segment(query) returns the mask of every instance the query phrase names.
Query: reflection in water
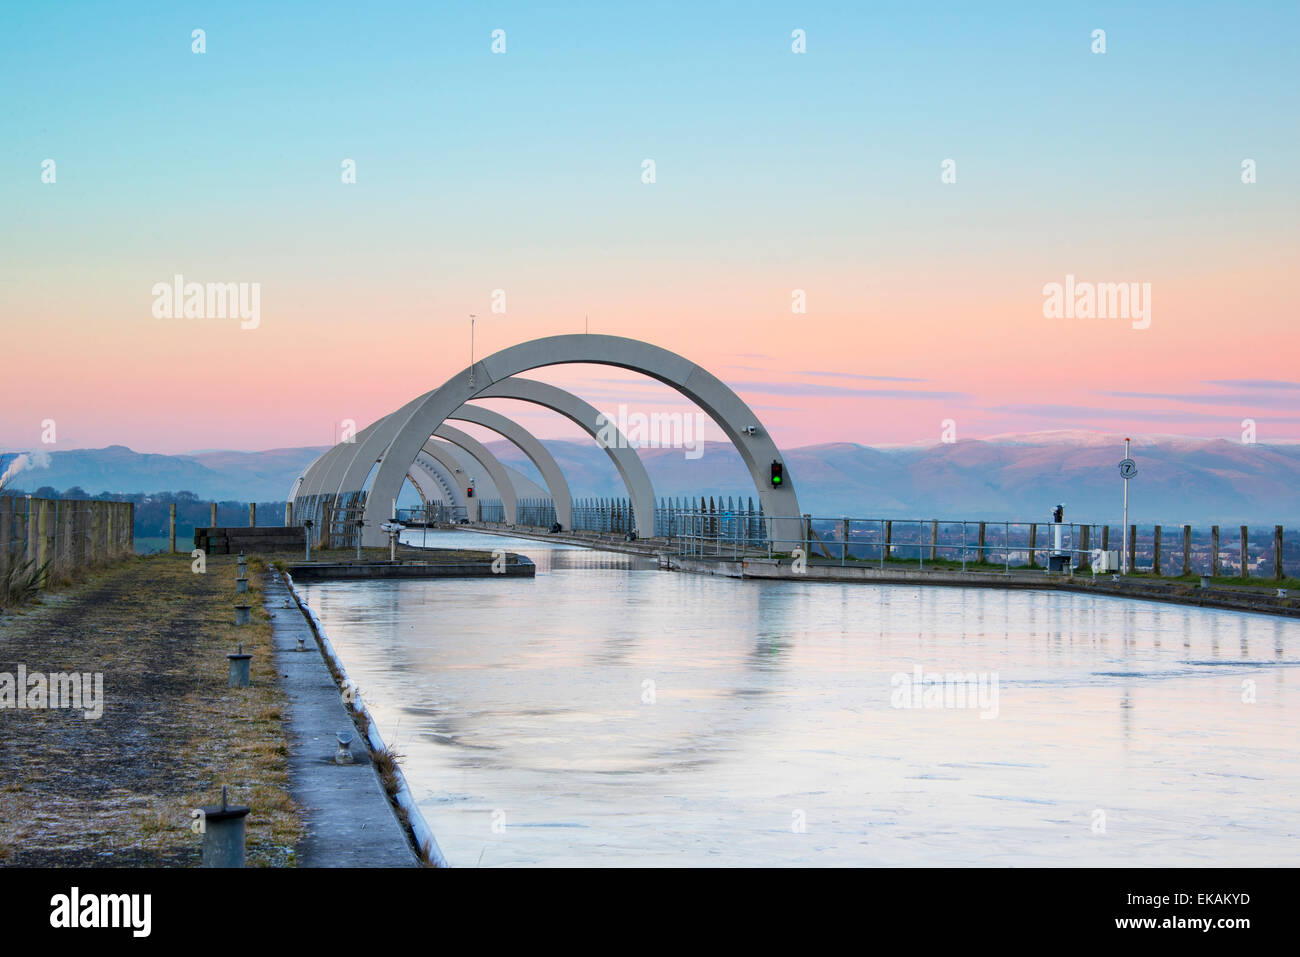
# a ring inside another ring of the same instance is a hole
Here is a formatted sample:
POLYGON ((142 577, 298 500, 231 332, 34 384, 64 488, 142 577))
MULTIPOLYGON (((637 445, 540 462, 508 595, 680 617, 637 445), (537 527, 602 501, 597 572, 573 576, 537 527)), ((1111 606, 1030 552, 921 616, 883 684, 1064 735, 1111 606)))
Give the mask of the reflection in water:
POLYGON ((430 533, 430 545, 512 548, 537 562, 537 578, 332 583, 301 586, 368 701, 386 738, 404 754, 408 780, 452 864, 849 864, 920 865, 1290 864, 1295 860, 1300 772, 1293 736, 1300 703, 1296 621, 1064 593, 741 581, 658 571, 654 562, 619 555, 467 533, 430 533), (928 673, 997 676, 999 699, 996 719, 969 708, 894 708, 891 679, 919 667, 928 673), (1239 655, 1223 657, 1218 642, 1236 631, 1239 655), (1105 834, 1092 831, 1096 809, 1105 811, 1105 834), (1243 701, 1245 680, 1253 678, 1254 704, 1243 701))

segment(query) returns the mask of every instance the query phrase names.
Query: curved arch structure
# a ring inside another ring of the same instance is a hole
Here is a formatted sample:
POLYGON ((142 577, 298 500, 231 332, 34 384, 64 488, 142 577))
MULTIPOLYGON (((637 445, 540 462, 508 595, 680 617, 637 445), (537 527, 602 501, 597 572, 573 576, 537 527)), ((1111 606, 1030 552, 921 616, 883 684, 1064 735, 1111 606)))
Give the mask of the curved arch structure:
MULTIPOLYGON (((768 463, 781 460, 780 451, 745 402, 711 373, 677 354, 642 341, 606 335, 563 335, 528 341, 492 354, 452 377, 439 388, 414 399, 388 417, 359 433, 351 449, 331 458, 348 463, 337 486, 339 496, 361 496, 376 461, 380 462, 365 497, 366 543, 383 545, 379 524, 400 488, 408 466, 430 435, 460 406, 504 379, 535 368, 574 363, 610 365, 646 374, 675 389, 702 409, 734 444, 750 474, 770 523, 769 534, 778 541, 799 539, 800 513, 793 481, 787 473, 785 484, 774 488, 768 482, 768 463)), ((644 516, 636 515, 638 533, 653 532, 644 516)), ((315 464, 322 466, 329 453, 315 464)))
MULTIPOLYGON (((426 445, 408 471, 407 478, 419 494, 425 505, 440 502, 465 509, 468 516, 471 504, 500 494, 489 474, 479 476, 475 499, 468 499, 461 485, 468 485, 468 480, 456 476, 465 476, 464 461, 458 454, 466 451, 440 438, 436 443, 432 438, 426 445)), ((502 463, 518 500, 524 495, 536 498, 549 498, 548 490, 520 472, 502 463)))
POLYGON ((572 529, 572 496, 567 482, 552 455, 534 435, 505 416, 486 408, 466 404, 461 406, 449 419, 474 423, 495 432, 510 441, 522 451, 538 469, 554 503, 557 522, 566 530, 572 529))
POLYGON ((459 466, 451 467, 438 458, 429 453, 426 446, 417 457, 413 467, 419 467, 428 478, 429 482, 428 487, 419 489, 426 504, 441 499, 455 507, 466 507, 465 495, 456 476, 459 466), (441 494, 432 494, 435 490, 441 494))
POLYGON ((508 398, 535 404, 559 413, 591 435, 612 461, 626 488, 632 505, 635 526, 641 535, 641 529, 653 529, 655 500, 652 483, 642 461, 615 423, 607 421, 597 409, 576 395, 549 384, 521 377, 512 377, 496 383, 478 394, 475 399, 508 398), (606 442, 605 437, 612 430, 613 443, 606 442))
POLYGON ((477 520, 477 498, 469 498, 467 494, 468 477, 461 465, 446 448, 430 441, 421 450, 420 456, 426 456, 441 466, 452 480, 455 491, 452 504, 466 509, 466 514, 473 520, 477 520))
POLYGON ((436 470, 428 468, 418 457, 408 471, 406 478, 413 486, 426 506, 433 502, 438 501, 439 497, 433 494, 435 490, 445 495, 449 495, 444 482, 438 475, 436 470))
MULTIPOLYGON (((458 429, 443 423, 432 432, 433 436, 447 441, 466 452, 482 466, 491 478, 503 505, 505 523, 512 526, 517 523, 517 496, 513 482, 499 460, 478 440, 458 429)), ((364 514, 376 516, 380 513, 367 510, 364 514)), ((400 482, 393 498, 400 489, 400 482)), ((479 501, 476 495, 474 501, 479 501)), ((390 514, 392 509, 390 502, 390 514)))
MULTIPOLYGON (((654 491, 649 475, 635 450, 614 422, 605 420, 599 411, 579 397, 555 386, 525 378, 513 377, 501 381, 480 393, 476 398, 507 398, 532 403, 559 413, 591 435, 610 458, 627 490, 637 528, 653 528, 654 510, 654 491), (613 443, 604 441, 608 435, 613 443)), ((316 460, 312 468, 319 466, 328 476, 314 476, 316 489, 332 496, 339 493, 337 484, 348 465, 346 454, 354 446, 340 444, 316 460)), ((556 465, 555 473, 564 490, 563 496, 557 495, 550 476, 539 460, 534 458, 556 504, 558 522, 567 529, 572 527, 571 514, 572 500, 562 474, 556 465), (561 517, 561 499, 569 510, 569 521, 561 517)), ((498 414, 467 403, 449 418, 476 421, 490 428, 481 416, 471 418, 461 415, 475 416, 479 413, 498 414)), ((301 501, 295 501, 295 513, 307 517, 321 497, 319 493, 314 497, 305 494, 301 501)), ((359 435, 367 435, 377 428, 395 429, 391 414, 374 423, 359 435)), ((510 420, 503 418, 533 441, 538 441, 510 420)), ((553 457, 538 443, 541 450, 553 464, 553 457)), ((528 448, 515 442, 529 456, 528 448)), ((512 442, 515 438, 502 432, 512 442)), ((308 479, 313 479, 309 468, 308 479)))

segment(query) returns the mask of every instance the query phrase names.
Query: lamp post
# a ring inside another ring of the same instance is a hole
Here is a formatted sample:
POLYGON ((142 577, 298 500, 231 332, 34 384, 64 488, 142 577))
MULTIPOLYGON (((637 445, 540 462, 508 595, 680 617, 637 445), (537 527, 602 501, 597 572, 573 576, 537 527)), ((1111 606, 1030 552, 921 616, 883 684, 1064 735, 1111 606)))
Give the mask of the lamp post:
POLYGON ((1125 437, 1125 457, 1119 464, 1119 469, 1123 482, 1123 500, 1121 546, 1121 572, 1126 575, 1130 573, 1129 528, 1128 512, 1129 502, 1129 480, 1137 474, 1137 465, 1130 455, 1130 438, 1125 437))

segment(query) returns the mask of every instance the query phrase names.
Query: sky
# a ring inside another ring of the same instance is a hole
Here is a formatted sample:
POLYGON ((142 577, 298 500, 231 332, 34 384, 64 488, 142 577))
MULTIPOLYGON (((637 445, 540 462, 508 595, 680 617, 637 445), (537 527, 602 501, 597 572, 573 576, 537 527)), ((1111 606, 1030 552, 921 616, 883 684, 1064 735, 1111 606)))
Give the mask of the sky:
MULTIPOLYGON (((531 338, 586 330, 644 339, 691 358, 736 389, 783 447, 838 441, 888 445, 1055 429, 1240 438, 1249 419, 1260 442, 1300 439, 1300 332, 1297 328, 1297 5, 1293 3, 999 4, 225 3, 3 4, 0 25, 0 450, 105 446, 167 452, 329 444, 349 420, 362 427, 464 369, 474 313, 476 357, 531 338), (179 275, 187 282, 258 284, 258 319, 168 316, 157 289, 179 275), (1050 314, 1048 284, 1133 283, 1147 309, 1098 318, 1050 314)), ((533 372, 607 410, 686 410, 670 389, 622 370, 572 365, 533 372)), ((543 436, 572 437, 573 429, 549 411, 491 402, 543 436)))

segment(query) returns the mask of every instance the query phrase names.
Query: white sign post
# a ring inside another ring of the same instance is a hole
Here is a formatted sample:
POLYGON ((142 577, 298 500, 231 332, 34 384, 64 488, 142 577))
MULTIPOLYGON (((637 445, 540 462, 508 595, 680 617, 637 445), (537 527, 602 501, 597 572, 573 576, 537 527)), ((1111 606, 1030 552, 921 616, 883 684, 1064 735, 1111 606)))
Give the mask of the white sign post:
POLYGON ((1129 480, 1137 474, 1137 467, 1135 462, 1130 456, 1130 439, 1126 436, 1125 443, 1125 457, 1119 464, 1119 471, 1124 483, 1123 502, 1123 513, 1121 535, 1121 570, 1123 574, 1130 574, 1129 529, 1128 513, 1129 493, 1129 480))

